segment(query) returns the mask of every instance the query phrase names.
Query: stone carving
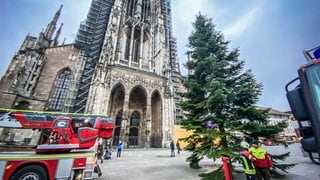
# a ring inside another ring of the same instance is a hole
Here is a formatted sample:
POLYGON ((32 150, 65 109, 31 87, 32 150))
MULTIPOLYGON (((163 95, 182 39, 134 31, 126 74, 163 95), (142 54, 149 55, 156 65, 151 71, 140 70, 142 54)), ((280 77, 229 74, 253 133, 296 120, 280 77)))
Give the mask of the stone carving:
POLYGON ((135 75, 136 74, 129 74, 122 72, 114 72, 112 77, 112 81, 116 81, 120 79, 120 81, 124 82, 127 85, 136 84, 140 84, 145 87, 152 88, 158 88, 162 89, 163 88, 163 84, 162 80, 158 79, 150 79, 143 75, 139 74, 135 75))

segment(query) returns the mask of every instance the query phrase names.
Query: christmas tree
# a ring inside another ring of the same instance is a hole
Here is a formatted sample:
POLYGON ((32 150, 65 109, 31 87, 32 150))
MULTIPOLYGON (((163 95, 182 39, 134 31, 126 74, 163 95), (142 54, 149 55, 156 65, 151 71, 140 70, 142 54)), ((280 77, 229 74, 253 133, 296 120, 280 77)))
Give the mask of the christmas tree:
MULTIPOLYGON (((193 131, 192 135, 182 139, 188 144, 185 149, 193 153, 187 159, 191 168, 200 168, 199 163, 204 157, 216 159, 222 156, 226 156, 234 160, 238 159, 241 139, 232 133, 239 132, 251 140, 261 137, 270 138, 282 131, 287 126, 285 122, 274 125, 269 125, 267 121, 267 112, 259 109, 255 106, 262 91, 262 84, 257 83, 251 70, 244 70, 244 61, 239 59, 239 49, 228 50, 228 46, 229 42, 225 40, 223 34, 216 30, 212 20, 203 15, 198 14, 194 23, 193 22, 194 29, 188 39, 189 54, 190 60, 185 64, 190 73, 185 78, 184 82, 187 92, 182 94, 185 100, 181 104, 182 108, 188 113, 185 118, 181 123, 182 127, 189 131, 193 131)), ((221 174, 217 172, 214 176, 221 174)))

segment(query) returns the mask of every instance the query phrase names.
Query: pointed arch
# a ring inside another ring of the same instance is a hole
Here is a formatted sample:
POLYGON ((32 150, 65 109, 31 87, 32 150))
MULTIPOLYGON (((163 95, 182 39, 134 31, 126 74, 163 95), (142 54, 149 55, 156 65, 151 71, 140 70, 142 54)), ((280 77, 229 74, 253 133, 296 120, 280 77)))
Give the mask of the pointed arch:
POLYGON ((122 83, 117 83, 112 89, 110 93, 109 107, 108 111, 108 115, 112 117, 116 117, 115 116, 118 112, 123 110, 124 101, 125 95, 125 89, 122 83))
POLYGON ((160 92, 158 90, 154 90, 151 96, 151 133, 152 131, 151 138, 150 136, 151 141, 150 143, 151 147, 157 147, 157 148, 161 147, 161 140, 163 139, 163 135, 162 128, 163 127, 162 123, 162 100, 160 92))
POLYGON ((133 87, 130 92, 129 99, 129 109, 131 109, 135 108, 141 110, 141 112, 145 110, 147 102, 147 93, 144 87, 140 85, 136 85, 138 86, 133 87))
POLYGON ((50 99, 51 99, 49 107, 49 110, 58 111, 63 110, 63 109, 69 88, 71 81, 71 70, 68 68, 66 68, 61 71, 60 72, 56 79, 55 84, 55 85, 52 95, 50 99))
POLYGON ((123 109, 125 94, 125 89, 122 83, 116 83, 118 84, 114 85, 110 93, 110 96, 108 113, 110 117, 114 117, 115 119, 115 128, 113 138, 113 145, 117 145, 115 144, 120 140, 121 132, 121 126, 123 118, 123 109))
POLYGON ((147 128, 146 124, 147 104, 147 93, 145 89, 145 88, 140 85, 139 85, 132 88, 129 95, 129 119, 130 121, 128 125, 129 125, 129 140, 130 144, 135 145, 139 145, 143 146, 144 144, 141 143, 146 142, 147 136, 146 132, 147 128))

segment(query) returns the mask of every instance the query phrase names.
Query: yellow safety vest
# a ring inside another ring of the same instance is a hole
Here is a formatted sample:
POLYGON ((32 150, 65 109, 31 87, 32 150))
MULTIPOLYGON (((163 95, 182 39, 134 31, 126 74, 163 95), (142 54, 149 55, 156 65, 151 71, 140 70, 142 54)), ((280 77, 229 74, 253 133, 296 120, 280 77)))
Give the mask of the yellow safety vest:
POLYGON ((241 157, 242 162, 245 174, 253 175, 256 174, 255 168, 252 162, 252 161, 245 157, 246 156, 241 155, 240 157, 241 157))
POLYGON ((251 152, 254 157, 258 159, 265 159, 266 154, 266 150, 260 147, 256 148, 252 147, 250 149, 249 147, 249 152, 251 152))

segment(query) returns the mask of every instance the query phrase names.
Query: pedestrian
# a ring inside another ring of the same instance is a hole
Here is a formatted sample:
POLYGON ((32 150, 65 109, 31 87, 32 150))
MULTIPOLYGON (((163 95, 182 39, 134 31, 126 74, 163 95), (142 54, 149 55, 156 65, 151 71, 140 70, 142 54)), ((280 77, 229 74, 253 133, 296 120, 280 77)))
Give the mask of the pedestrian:
POLYGON ((251 154, 249 151, 249 149, 250 145, 247 142, 243 141, 240 144, 241 148, 240 153, 240 158, 242 162, 245 175, 247 180, 255 180, 256 174, 255 166, 254 166, 253 162, 255 159, 251 154))
POLYGON ((171 157, 175 157, 174 147, 175 145, 173 139, 170 143, 171 155, 171 157))
POLYGON ((127 144, 127 149, 129 149, 130 143, 128 139, 127 144))
POLYGON ((273 169, 273 164, 271 158, 266 150, 260 146, 258 141, 253 141, 250 148, 249 147, 249 152, 252 154, 255 159, 253 162, 254 165, 256 170, 256 179, 258 180, 262 180, 262 179, 266 180, 270 180, 271 179, 271 175, 270 171, 274 170, 273 169))
POLYGON ((289 149, 288 143, 285 141, 284 143, 284 147, 285 149, 289 149))
POLYGON ((117 157, 121 157, 122 145, 122 141, 119 141, 117 145, 117 157))
POLYGON ((105 159, 107 160, 111 159, 112 153, 112 149, 110 148, 108 148, 105 153, 104 158, 105 159))
POLYGON ((96 154, 98 161, 100 158, 101 161, 101 165, 103 162, 103 156, 102 158, 103 154, 103 146, 101 142, 99 142, 97 147, 97 151, 96 154))
POLYGON ((177 153, 180 154, 181 149, 180 146, 179 141, 177 141, 176 145, 177 149, 177 153))

